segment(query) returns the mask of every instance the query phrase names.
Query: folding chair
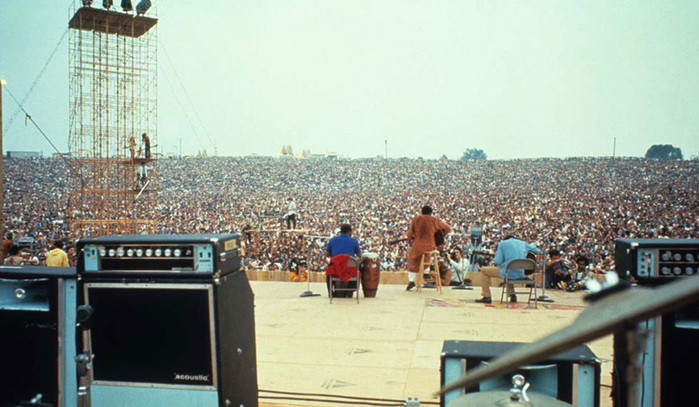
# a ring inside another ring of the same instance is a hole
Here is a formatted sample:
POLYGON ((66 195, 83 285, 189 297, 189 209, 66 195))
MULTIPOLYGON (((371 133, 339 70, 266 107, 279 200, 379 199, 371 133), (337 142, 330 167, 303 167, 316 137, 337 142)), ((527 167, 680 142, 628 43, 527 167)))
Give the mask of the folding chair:
POLYGON ((537 285, 534 276, 536 269, 536 264, 534 260, 528 259, 516 259, 509 262, 505 271, 505 275, 503 288, 501 296, 500 303, 503 303, 503 299, 507 297, 506 305, 509 309, 510 299, 510 295, 506 295, 506 290, 509 283, 514 286, 514 294, 528 294, 528 306, 530 305, 533 293, 535 308, 538 308, 537 293, 537 285), (508 270, 523 269, 525 274, 525 278, 519 279, 515 279, 509 278, 508 270), (529 291, 516 291, 517 286, 529 287, 529 291))
POLYGON ((361 278, 360 279, 359 261, 356 257, 350 256, 348 259, 347 267, 350 268, 354 267, 356 269, 356 273, 354 277, 350 278, 346 284, 343 280, 333 275, 329 275, 328 283, 329 300, 332 305, 333 292, 352 292, 356 291, 357 303, 359 303, 359 293, 361 278), (336 285, 342 285, 342 287, 333 287, 336 285), (351 283, 355 283, 353 288, 351 283))

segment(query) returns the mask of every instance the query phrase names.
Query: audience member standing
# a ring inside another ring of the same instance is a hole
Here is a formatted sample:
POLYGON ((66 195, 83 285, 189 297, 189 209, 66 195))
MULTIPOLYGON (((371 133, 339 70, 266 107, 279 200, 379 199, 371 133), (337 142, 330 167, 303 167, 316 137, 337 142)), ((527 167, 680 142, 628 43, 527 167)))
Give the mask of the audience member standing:
POLYGON ((62 250, 64 246, 63 242, 60 240, 56 240, 51 251, 49 253, 46 259, 46 265, 50 267, 68 267, 69 263, 67 254, 62 250))
POLYGON ((293 199, 294 198, 288 198, 287 212, 286 221, 287 225, 287 229, 295 229, 296 227, 296 204, 293 199), (292 224, 293 222, 293 226, 292 228, 292 224))

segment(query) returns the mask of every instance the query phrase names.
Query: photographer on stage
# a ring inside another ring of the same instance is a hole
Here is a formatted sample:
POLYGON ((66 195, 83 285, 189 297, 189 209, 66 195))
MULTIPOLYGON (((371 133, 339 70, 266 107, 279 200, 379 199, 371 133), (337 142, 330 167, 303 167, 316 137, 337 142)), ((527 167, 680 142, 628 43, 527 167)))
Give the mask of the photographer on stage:
POLYGON ((450 285, 455 285, 464 284, 469 285, 471 281, 466 278, 466 273, 470 266, 470 264, 467 258, 463 256, 463 252, 461 247, 457 246, 452 249, 452 252, 448 259, 450 268, 452 272, 450 285))

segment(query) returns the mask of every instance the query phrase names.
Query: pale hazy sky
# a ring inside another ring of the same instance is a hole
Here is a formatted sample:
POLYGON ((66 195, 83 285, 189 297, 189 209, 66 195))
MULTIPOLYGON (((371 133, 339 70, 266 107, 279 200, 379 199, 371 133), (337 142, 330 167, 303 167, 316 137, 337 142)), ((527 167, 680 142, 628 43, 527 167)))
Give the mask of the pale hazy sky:
MULTIPOLYGON (((466 148, 481 148, 493 159, 611 155, 615 136, 617 156, 643 156, 651 144, 674 144, 688 157, 699 155, 699 0, 649 1, 550 1, 274 0, 153 0, 158 16, 159 66, 159 119, 158 144, 167 152, 176 152, 181 141, 184 154, 204 148, 213 153, 209 139, 215 139, 220 155, 274 155, 283 143, 318 154, 328 150, 352 157, 384 156, 386 139, 389 157, 459 157, 466 148), (187 121, 179 103, 187 107, 187 121)), ((7 80, 9 90, 21 101, 67 28, 72 0, 0 0, 0 77, 7 80)), ((61 151, 68 151, 68 35, 24 106, 61 151)), ((22 114, 6 129, 18 105, 4 92, 4 149, 53 151, 34 127, 25 125, 22 114)))

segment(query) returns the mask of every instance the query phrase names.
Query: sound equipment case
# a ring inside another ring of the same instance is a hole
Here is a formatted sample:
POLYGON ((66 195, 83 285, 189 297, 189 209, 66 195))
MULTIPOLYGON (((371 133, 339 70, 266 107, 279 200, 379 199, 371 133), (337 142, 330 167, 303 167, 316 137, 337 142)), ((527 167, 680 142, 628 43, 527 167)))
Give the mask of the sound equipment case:
MULTIPOLYGON (((699 353, 695 350, 699 341, 699 300, 676 311, 666 313, 658 317, 642 322, 638 328, 641 332, 646 332, 645 345, 640 362, 642 369, 638 396, 639 407, 664 406, 672 406, 679 405, 695 398, 694 376, 683 370, 682 366, 699 366, 699 353)), ((699 239, 617 239, 615 251, 616 270, 622 276, 632 277, 640 285, 650 287, 659 286, 681 278, 699 278, 699 239)), ((629 363, 626 351, 623 347, 622 334, 614 334, 613 398, 615 406, 627 406, 629 397, 629 390, 627 386, 628 374, 626 367, 629 363)))
POLYGON ((77 404, 77 377, 75 361, 75 318, 77 285, 75 268, 0 265, 0 360, 2 364, 0 371, 0 407, 15 406, 28 402, 40 392, 43 402, 58 407, 71 407, 77 404))
MULTIPOLYGON (((542 380, 532 384, 531 392, 546 393, 559 400, 581 407, 598 407, 600 403, 600 379, 601 363, 587 346, 580 346, 530 365, 533 369, 527 371, 527 367, 521 367, 515 372, 521 372, 529 382, 537 379, 532 376, 539 373, 542 380), (552 376, 543 369, 538 373, 536 367, 555 365, 552 376)), ((441 357, 441 384, 446 385, 456 380, 469 371, 516 348, 521 343, 449 340, 444 342, 441 357)), ((482 382, 478 388, 465 389, 465 393, 484 391, 507 391, 511 387, 510 374, 505 377, 482 382), (506 386, 500 389, 495 386, 506 386)), ((440 407, 448 406, 450 402, 463 395, 462 391, 456 390, 440 396, 440 407)))

